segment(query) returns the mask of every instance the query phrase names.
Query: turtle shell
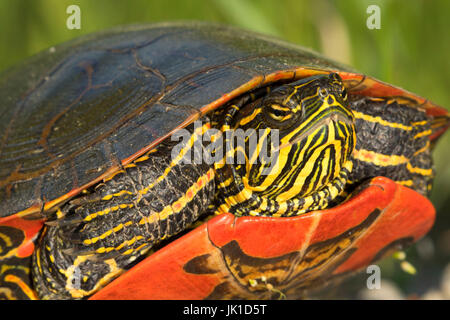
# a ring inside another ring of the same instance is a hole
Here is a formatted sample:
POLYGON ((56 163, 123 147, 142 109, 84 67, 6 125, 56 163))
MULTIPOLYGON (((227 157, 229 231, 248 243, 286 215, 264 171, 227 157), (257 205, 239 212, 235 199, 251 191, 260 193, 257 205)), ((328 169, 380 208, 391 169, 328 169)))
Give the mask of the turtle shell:
MULTIPOLYGON (((10 253, 20 251, 23 256, 32 251, 32 240, 42 224, 42 219, 29 220, 78 194, 83 190, 101 181, 160 143, 174 132, 233 99, 254 89, 281 81, 289 81, 323 73, 336 72, 340 74, 349 93, 374 97, 389 97, 407 105, 413 105, 424 110, 431 116, 446 115, 446 111, 425 99, 362 74, 301 47, 268 37, 220 25, 197 23, 164 24, 126 27, 87 36, 52 48, 3 73, 0 77, 0 94, 2 101, 0 112, 0 226, 19 229, 23 231, 11 247, 10 253)), ((276 247, 282 251, 267 252, 268 257, 278 257, 294 250, 305 250, 311 246, 316 236, 323 241, 334 237, 328 224, 318 231, 323 222, 316 221, 316 216, 333 216, 336 210, 348 212, 349 205, 290 219, 244 218, 236 220, 245 225, 255 224, 261 226, 262 234, 253 231, 246 241, 258 243, 260 238, 265 235, 264 228, 271 229, 271 225, 282 225, 301 234, 309 222, 315 231, 308 231, 309 239, 298 247, 290 246, 291 240, 282 240, 276 247)), ((415 240, 431 226, 434 212, 427 199, 408 189, 408 195, 396 207, 413 198, 426 207, 420 217, 422 231, 418 232, 408 225, 402 230, 415 240)), ((353 201, 357 202, 364 198, 386 216, 386 206, 392 206, 391 202, 374 203, 386 193, 394 200, 394 190, 406 189, 385 180, 388 186, 382 192, 371 186, 353 201)), ((198 234, 214 229, 219 234, 225 234, 232 218, 225 216, 213 219, 193 233, 198 234), (217 225, 222 225, 226 229, 219 232, 217 225)), ((348 221, 348 228, 356 227, 368 218, 355 218, 348 221)), ((256 250, 248 253, 256 257, 267 258, 256 250)), ((211 237, 212 244, 221 248, 229 243, 216 243, 211 237)), ((190 261, 196 257, 191 252, 189 265, 197 265, 190 261)), ((430 137, 434 140, 444 129, 430 137)), ((185 241, 194 246, 188 235, 185 241)), ((240 241, 236 240, 237 245, 243 250, 240 241)))

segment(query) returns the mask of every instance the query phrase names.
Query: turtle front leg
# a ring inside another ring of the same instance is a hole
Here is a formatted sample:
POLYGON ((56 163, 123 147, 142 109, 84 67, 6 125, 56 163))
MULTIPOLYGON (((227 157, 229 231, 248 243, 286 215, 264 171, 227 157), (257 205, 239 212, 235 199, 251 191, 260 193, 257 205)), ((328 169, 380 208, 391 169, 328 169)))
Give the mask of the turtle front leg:
POLYGON ((33 256, 33 274, 34 284, 40 298, 49 299, 63 299, 82 298, 92 294, 111 281, 140 258, 144 257, 155 244, 184 230, 197 220, 200 215, 207 211, 214 197, 214 170, 208 164, 187 164, 172 158, 171 151, 174 144, 164 144, 136 160, 110 179, 104 182, 96 188, 94 194, 85 195, 68 203, 60 209, 64 213, 61 218, 49 223, 41 235, 37 248, 33 256))

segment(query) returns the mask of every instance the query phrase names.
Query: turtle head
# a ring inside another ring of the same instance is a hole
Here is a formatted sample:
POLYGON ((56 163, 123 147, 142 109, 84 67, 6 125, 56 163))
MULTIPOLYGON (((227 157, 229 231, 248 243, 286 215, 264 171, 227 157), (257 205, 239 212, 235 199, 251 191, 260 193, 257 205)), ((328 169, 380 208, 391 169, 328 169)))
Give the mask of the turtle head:
POLYGON ((302 131, 303 128, 309 127, 314 123, 319 123, 333 115, 334 118, 338 117, 347 122, 353 122, 353 116, 347 105, 347 92, 339 75, 335 73, 327 75, 314 76, 281 86, 269 93, 264 99, 262 103, 263 112, 268 126, 287 132, 285 133, 302 131))
POLYGON ((282 85, 271 91, 253 109, 252 114, 239 118, 235 127, 243 128, 247 132, 249 128, 258 128, 258 142, 253 146, 246 146, 245 152, 246 166, 232 166, 234 180, 239 181, 244 194, 257 200, 252 201, 264 205, 251 207, 248 214, 259 215, 291 215, 323 208, 342 191, 352 168, 351 154, 355 146, 356 138, 353 114, 348 106, 346 90, 339 75, 334 73, 306 78, 292 83, 282 85), (268 212, 269 203, 274 203, 275 212, 268 212), (266 157, 259 156, 265 151, 266 157))

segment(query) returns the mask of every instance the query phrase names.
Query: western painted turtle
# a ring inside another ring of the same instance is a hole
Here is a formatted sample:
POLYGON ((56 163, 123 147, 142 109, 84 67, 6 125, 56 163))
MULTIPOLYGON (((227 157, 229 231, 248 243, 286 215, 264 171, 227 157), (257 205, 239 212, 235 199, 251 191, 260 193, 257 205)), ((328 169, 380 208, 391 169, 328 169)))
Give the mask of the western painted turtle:
POLYGON ((9 299, 67 299, 80 298, 107 299, 296 298, 304 296, 312 289, 353 272, 417 240, 429 230, 434 220, 434 208, 426 197, 432 182, 431 146, 448 126, 448 112, 432 103, 406 91, 361 74, 306 49, 268 37, 216 24, 170 24, 133 26, 87 36, 49 49, 0 75, 0 147, 0 296, 9 299), (183 235, 170 242, 181 231, 183 235))

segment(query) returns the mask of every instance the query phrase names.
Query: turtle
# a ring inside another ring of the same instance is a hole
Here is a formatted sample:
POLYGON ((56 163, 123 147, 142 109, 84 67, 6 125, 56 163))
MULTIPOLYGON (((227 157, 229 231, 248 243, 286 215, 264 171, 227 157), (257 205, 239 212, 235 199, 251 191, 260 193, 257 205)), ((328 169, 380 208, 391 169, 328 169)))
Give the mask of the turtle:
POLYGON ((84 36, 49 49, 4 72, 0 77, 0 288, 0 297, 7 299, 247 299, 302 298, 311 291, 355 272, 393 252, 410 245, 432 228, 435 212, 428 198, 434 174, 431 151, 438 137, 448 128, 450 116, 445 109, 421 97, 362 74, 310 50, 267 36, 213 23, 186 22, 127 26, 84 36))

